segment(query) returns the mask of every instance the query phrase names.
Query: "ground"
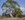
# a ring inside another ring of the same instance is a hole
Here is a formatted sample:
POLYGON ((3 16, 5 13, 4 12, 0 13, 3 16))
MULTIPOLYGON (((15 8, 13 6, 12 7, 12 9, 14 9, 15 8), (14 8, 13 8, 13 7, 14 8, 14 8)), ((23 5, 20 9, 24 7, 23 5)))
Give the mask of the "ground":
POLYGON ((1 20, 25 20, 25 17, 21 18, 14 17, 12 18, 6 18, 0 19, 1 20))

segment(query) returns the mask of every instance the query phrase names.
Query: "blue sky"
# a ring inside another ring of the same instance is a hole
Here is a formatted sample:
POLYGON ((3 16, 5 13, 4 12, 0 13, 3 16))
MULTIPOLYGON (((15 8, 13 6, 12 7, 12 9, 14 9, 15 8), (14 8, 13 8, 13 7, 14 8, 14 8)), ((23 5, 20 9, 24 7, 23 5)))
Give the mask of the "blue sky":
MULTIPOLYGON (((25 8, 25 0, 13 0, 16 1, 20 6, 21 7, 23 8, 23 6, 25 10, 25 8)), ((4 2, 6 2, 6 0, 0 0, 0 13, 1 16, 3 12, 5 12, 5 10, 3 11, 1 11, 2 10, 1 7, 4 2)), ((23 11, 23 15, 25 15, 25 11, 24 9, 23 11)))

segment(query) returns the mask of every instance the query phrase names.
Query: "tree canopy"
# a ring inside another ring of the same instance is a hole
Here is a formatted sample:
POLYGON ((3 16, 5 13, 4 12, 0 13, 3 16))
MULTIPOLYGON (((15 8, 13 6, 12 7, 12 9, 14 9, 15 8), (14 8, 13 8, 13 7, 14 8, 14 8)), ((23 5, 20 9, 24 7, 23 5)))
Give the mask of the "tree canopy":
POLYGON ((3 3, 2 8, 5 7, 13 8, 15 10, 10 9, 12 10, 12 14, 16 16, 17 14, 20 15, 21 15, 22 11, 18 8, 16 8, 16 4, 19 8, 21 6, 15 1, 11 0, 7 0, 6 3, 3 3), (13 14, 13 12, 14 12, 14 13, 13 14))

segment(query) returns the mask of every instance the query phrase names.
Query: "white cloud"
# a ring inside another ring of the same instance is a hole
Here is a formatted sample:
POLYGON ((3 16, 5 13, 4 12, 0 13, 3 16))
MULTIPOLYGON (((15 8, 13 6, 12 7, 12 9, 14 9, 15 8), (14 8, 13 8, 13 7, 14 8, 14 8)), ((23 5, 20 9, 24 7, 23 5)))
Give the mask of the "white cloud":
POLYGON ((21 6, 20 8, 23 12, 25 10, 24 6, 23 9, 21 6))
POLYGON ((1 12, 3 10, 1 9, 0 9, 1 12))

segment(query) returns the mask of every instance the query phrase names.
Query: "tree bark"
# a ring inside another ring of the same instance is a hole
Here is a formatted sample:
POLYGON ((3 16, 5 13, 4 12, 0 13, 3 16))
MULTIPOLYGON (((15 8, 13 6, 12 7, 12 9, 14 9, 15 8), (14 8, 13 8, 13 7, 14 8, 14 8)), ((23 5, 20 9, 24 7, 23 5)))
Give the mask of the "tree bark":
POLYGON ((9 10, 9 14, 12 18, 13 16, 9 10))

